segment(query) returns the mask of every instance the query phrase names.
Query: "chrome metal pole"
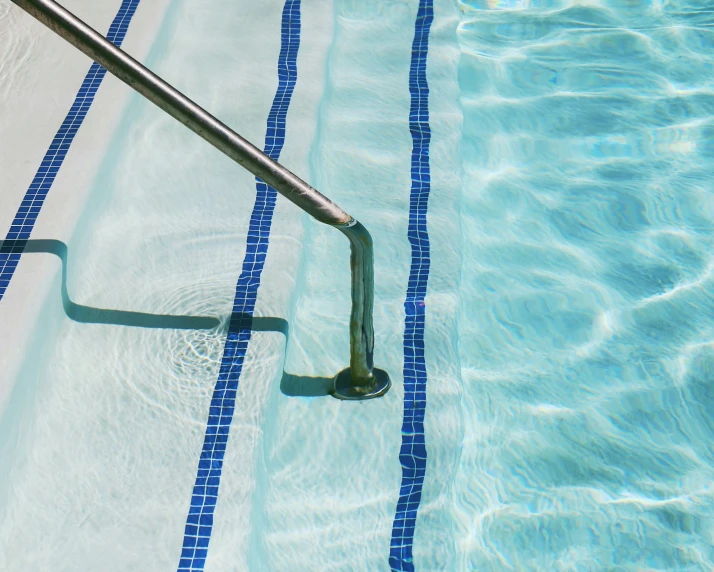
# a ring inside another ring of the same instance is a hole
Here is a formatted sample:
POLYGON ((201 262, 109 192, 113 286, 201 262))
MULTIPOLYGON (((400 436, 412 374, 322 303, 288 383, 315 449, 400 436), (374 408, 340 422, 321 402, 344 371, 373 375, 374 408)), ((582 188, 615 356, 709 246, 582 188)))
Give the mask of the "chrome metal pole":
POLYGON ((384 371, 373 368, 374 337, 372 320, 373 298, 373 249, 371 237, 364 227, 338 206, 267 155, 105 38, 100 34, 53 0, 11 0, 17 5, 105 68, 114 75, 260 179, 319 221, 339 229, 349 239, 351 247, 352 307, 350 326, 350 367, 335 376, 334 396, 341 399, 366 399, 383 395, 390 387, 389 377, 384 371))

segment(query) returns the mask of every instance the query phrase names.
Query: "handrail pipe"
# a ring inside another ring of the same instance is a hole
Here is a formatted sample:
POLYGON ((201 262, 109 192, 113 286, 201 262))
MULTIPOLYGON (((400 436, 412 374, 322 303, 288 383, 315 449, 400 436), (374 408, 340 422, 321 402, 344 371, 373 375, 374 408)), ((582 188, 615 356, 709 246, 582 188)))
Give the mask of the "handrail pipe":
POLYGON ((372 238, 364 226, 338 206, 234 131, 53 0, 11 0, 17 5, 84 53, 132 88, 306 212, 319 221, 338 229, 349 239, 351 250, 351 273, 350 366, 337 374, 334 379, 333 397, 347 400, 360 400, 383 396, 391 385, 388 373, 373 367, 374 334, 373 329, 374 277, 373 248, 372 238))

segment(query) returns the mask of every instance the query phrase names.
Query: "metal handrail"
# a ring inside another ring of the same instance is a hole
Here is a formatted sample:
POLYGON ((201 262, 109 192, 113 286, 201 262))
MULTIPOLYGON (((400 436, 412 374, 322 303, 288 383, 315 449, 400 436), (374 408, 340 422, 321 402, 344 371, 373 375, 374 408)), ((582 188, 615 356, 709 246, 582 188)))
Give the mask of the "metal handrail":
POLYGON ((373 367, 374 334, 373 329, 373 301, 374 293, 373 248, 371 236, 364 226, 331 201, 159 77, 56 2, 52 0, 11 0, 17 5, 105 68, 133 89, 148 99, 254 175, 262 180, 317 220, 338 229, 349 239, 351 247, 352 301, 350 328, 350 367, 336 375, 333 393, 336 398, 358 400, 381 396, 390 388, 390 381, 386 372, 373 367))

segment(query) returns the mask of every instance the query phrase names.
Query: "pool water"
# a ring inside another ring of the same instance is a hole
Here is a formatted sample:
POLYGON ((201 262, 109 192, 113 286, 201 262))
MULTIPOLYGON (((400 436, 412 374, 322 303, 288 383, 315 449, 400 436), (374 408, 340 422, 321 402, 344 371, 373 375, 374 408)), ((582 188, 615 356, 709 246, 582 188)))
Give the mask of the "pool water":
POLYGON ((286 4, 300 14, 299 54, 280 161, 367 225, 375 240, 375 365, 390 372, 394 386, 384 398, 362 403, 341 402, 323 394, 326 381, 348 363, 349 253, 345 238, 278 198, 256 305, 254 323, 231 418, 214 511, 204 533, 190 532, 193 497, 240 268, 245 257, 256 187, 252 177, 138 96, 132 99, 112 137, 68 249, 66 283, 74 314, 61 305, 59 273, 0 425, 0 570, 176 570, 191 536, 211 540, 207 555, 191 550, 190 570, 697 570, 714 568, 714 317, 713 202, 714 12, 703 2, 611 2, 400 0, 295 0, 173 1, 145 63, 260 147, 276 91, 281 46, 286 4))
POLYGON ((714 19, 711 10, 699 2, 526 3, 466 5, 457 35, 462 53, 459 69, 460 98, 463 110, 461 227, 463 253, 459 342, 463 388, 464 444, 455 483, 454 513, 462 562, 475 568, 708 570, 714 562, 712 516, 712 433, 714 321, 712 292, 713 184, 711 173, 714 96, 714 19))

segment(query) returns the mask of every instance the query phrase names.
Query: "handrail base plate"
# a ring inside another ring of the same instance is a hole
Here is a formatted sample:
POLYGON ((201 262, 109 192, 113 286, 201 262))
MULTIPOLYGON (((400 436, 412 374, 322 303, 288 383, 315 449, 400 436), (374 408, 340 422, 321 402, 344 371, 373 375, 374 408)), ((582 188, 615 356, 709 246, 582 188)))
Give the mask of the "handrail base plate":
POLYGON ((375 368, 373 370, 375 381, 373 385, 369 387, 352 386, 350 367, 339 372, 334 379, 333 392, 330 394, 337 399, 354 401, 371 399, 383 396, 391 388, 391 381, 386 371, 375 368))

